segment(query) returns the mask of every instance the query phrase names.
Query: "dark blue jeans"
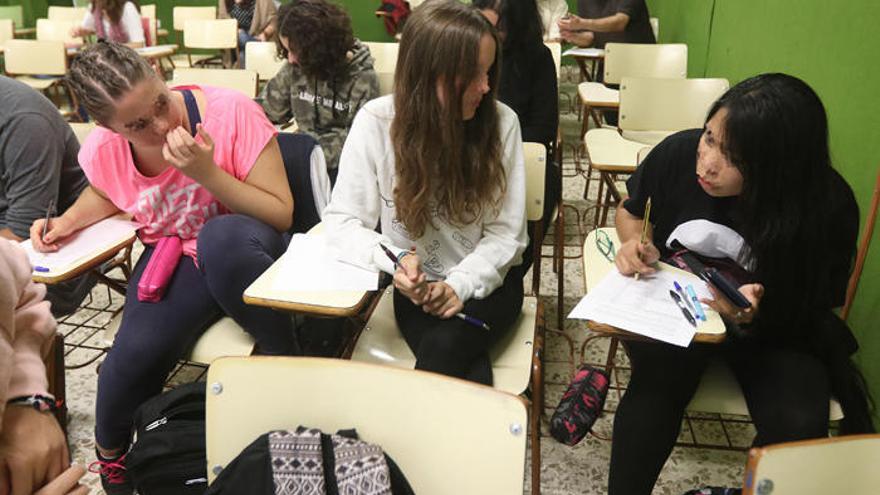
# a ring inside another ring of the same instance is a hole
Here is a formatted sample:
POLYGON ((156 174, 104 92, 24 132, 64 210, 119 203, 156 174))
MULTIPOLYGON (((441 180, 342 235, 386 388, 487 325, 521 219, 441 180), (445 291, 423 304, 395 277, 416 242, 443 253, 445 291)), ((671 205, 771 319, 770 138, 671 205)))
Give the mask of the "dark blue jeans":
POLYGON ((161 301, 157 303, 140 302, 137 297, 137 285, 154 249, 148 246, 135 266, 126 296, 122 322, 114 343, 100 369, 96 405, 96 441, 102 448, 114 449, 128 445, 133 412, 140 404, 160 392, 165 379, 179 359, 184 356, 203 332, 224 314, 230 316, 256 339, 258 351, 265 354, 293 355, 299 353, 290 317, 283 313, 247 305, 242 300, 242 292, 286 250, 285 238, 268 225, 245 215, 224 215, 210 220, 201 230, 198 240, 198 267, 190 257, 182 256, 161 301))

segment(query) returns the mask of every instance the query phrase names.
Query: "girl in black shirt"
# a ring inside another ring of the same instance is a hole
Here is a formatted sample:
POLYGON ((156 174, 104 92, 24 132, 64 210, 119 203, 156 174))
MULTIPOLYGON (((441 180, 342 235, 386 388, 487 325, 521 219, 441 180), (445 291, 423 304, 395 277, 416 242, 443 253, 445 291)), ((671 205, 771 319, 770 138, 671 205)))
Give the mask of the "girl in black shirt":
POLYGON ((747 80, 730 89, 710 110, 704 129, 680 132, 657 146, 628 181, 630 197, 617 213, 616 226, 622 244, 615 261, 622 275, 653 273, 652 263, 671 253, 674 240, 705 258, 725 259, 744 283, 738 288, 752 306, 742 311, 713 290, 714 301, 703 301, 721 314, 728 328, 728 340, 722 345, 692 345, 687 349, 654 342, 626 342, 632 365, 632 378, 615 416, 609 486, 609 494, 649 494, 679 434, 683 412, 695 392, 709 358, 720 358, 730 366, 741 386, 757 432, 755 446, 827 436, 830 396, 839 398, 846 417, 841 424, 842 434, 872 430, 862 378, 849 359, 857 346, 848 328, 831 310, 843 303, 858 230, 858 210, 851 189, 831 165, 825 109, 815 92, 801 80, 784 74, 764 74, 747 80), (647 198, 652 199, 650 244, 638 242, 647 198))

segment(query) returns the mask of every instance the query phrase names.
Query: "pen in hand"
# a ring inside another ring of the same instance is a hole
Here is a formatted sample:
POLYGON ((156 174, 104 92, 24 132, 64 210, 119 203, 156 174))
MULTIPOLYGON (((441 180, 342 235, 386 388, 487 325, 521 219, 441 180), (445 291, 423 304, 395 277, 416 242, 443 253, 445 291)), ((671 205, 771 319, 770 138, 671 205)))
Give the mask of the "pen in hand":
MULTIPOLYGON (((640 240, 640 247, 646 243, 647 239, 648 227, 650 223, 650 215, 652 202, 651 201, 651 197, 648 197, 646 204, 641 235, 640 240)), ((639 280, 640 272, 636 271, 634 275, 635 280, 639 280)))
MULTIPOLYGON (((485 329, 486 331, 490 331, 490 326, 481 320, 470 316, 464 313, 460 312, 455 314, 456 317, 474 326, 485 329)), ((379 243, 380 248, 393 263, 395 268, 400 268, 399 258, 389 249, 381 243, 379 243)))
POLYGON ((45 218, 45 221, 43 225, 41 236, 40 240, 45 243, 45 238, 47 234, 49 225, 49 221, 51 216, 54 212, 55 208, 55 200, 53 197, 50 201, 47 207, 45 218))

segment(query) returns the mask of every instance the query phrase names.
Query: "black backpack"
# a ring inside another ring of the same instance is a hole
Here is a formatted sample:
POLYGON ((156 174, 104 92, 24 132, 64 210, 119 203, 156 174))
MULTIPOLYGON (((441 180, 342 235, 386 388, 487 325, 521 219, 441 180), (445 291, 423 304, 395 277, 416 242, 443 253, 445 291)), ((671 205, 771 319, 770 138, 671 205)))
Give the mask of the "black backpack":
POLYGON ((414 495, 413 490, 397 465, 379 446, 358 440, 356 430, 340 430, 337 434, 329 435, 317 429, 299 426, 296 430, 275 430, 259 436, 222 470, 205 495, 236 495, 246 493, 250 495, 414 495))
POLYGON ((196 382, 178 387, 153 398, 141 405, 135 413, 133 423, 133 443, 125 462, 128 473, 135 488, 140 495, 188 495, 203 494, 207 488, 205 433, 205 405, 206 387, 204 382, 196 382))

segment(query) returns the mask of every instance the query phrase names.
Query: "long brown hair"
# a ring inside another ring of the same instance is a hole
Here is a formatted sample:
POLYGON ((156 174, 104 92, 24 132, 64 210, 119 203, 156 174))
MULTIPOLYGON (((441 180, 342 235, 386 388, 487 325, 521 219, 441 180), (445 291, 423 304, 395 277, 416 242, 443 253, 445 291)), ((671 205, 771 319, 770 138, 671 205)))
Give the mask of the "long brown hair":
MULTIPOLYGON (((92 0, 92 11, 101 10, 105 13, 113 24, 119 24, 125 5, 129 0, 92 0)), ((138 1, 133 1, 134 5, 139 8, 138 1)))
POLYGON ((391 127, 397 181, 394 190, 397 217, 413 237, 422 237, 434 214, 454 225, 463 225, 475 221, 490 208, 498 209, 506 187, 506 178, 502 164, 498 117, 495 97, 500 65, 500 45, 492 25, 475 9, 453 0, 432 0, 414 10, 402 34, 394 80, 394 100, 395 114, 391 127), (484 96, 472 119, 464 122, 462 112, 463 91, 478 77, 480 42, 485 35, 493 36, 496 47, 496 56, 489 72, 490 92, 484 96), (444 97, 441 103, 437 87, 444 97))

